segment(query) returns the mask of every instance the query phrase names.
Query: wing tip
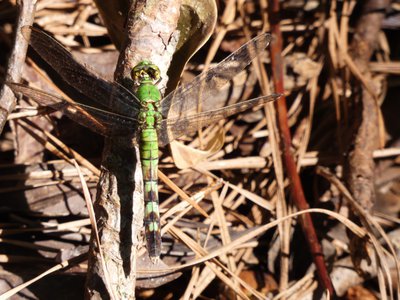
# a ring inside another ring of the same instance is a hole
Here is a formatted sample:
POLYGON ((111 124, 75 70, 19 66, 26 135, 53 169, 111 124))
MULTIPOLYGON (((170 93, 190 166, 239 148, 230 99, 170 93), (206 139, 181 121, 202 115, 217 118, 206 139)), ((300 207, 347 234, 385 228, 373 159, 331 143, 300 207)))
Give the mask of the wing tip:
POLYGON ((262 43, 262 48, 264 48, 264 49, 268 47, 273 38, 271 34, 267 32, 265 32, 260 34, 248 42, 250 42, 256 39, 257 43, 262 43))
POLYGON ((284 97, 284 93, 273 93, 267 96, 263 96, 266 98, 264 98, 266 101, 267 102, 275 101, 282 97, 283 95, 284 97))

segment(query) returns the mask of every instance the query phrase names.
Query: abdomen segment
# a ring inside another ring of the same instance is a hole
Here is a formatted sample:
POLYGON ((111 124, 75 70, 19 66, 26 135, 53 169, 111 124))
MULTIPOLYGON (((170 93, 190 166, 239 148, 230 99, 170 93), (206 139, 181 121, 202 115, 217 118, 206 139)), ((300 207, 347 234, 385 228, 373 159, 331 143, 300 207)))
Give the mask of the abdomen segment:
POLYGON ((143 175, 144 187, 145 217, 144 218, 145 232, 148 250, 150 258, 156 259, 160 256, 161 246, 161 236, 158 190, 158 178, 157 174, 158 166, 158 146, 157 133, 155 129, 143 129, 141 133, 141 138, 140 151, 143 175))

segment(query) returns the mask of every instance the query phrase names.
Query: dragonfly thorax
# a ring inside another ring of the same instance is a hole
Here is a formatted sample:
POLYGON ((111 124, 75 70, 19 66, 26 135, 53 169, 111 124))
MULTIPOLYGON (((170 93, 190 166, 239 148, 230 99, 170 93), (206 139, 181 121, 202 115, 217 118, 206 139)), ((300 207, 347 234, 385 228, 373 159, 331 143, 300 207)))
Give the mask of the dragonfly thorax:
POLYGON ((161 96, 159 89, 155 85, 154 81, 160 79, 159 71, 158 67, 148 61, 141 61, 132 71, 132 77, 135 82, 138 86, 136 94, 141 103, 142 108, 140 114, 140 121, 142 124, 142 134, 146 134, 144 130, 156 130, 159 126, 161 119, 161 115, 158 109, 161 96))
POLYGON ((142 104, 143 107, 148 107, 146 108, 150 109, 149 104, 153 104, 155 107, 160 100, 161 99, 161 95, 158 89, 154 84, 150 83, 142 83, 138 88, 136 92, 136 94, 140 100, 142 104))
POLYGON ((142 116, 141 114, 140 117, 142 124, 142 134, 144 129, 149 129, 156 130, 158 126, 161 119, 161 116, 159 112, 153 110, 153 111, 142 112, 142 116))
POLYGON ((136 93, 141 102, 142 107, 140 115, 140 120, 143 125, 143 130, 144 128, 151 129, 156 129, 159 125, 160 120, 161 122, 161 114, 158 110, 159 104, 160 98, 161 100, 161 95, 157 87, 151 83, 142 83, 137 89, 136 93))

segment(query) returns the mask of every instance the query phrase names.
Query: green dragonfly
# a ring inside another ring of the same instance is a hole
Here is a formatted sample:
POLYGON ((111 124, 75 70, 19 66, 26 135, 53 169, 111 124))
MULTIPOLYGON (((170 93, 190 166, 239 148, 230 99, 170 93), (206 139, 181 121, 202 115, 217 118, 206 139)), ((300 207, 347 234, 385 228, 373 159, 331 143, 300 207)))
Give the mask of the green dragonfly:
POLYGON ((41 30, 31 27, 23 27, 22 33, 36 52, 61 76, 66 83, 81 94, 94 102, 95 106, 86 105, 82 100, 72 102, 58 96, 17 83, 6 83, 16 93, 29 97, 42 106, 47 106, 60 111, 73 120, 104 136, 134 136, 134 142, 139 146, 144 184, 145 217, 144 221, 148 252, 151 259, 158 260, 161 250, 160 217, 158 203, 157 171, 158 167, 158 147, 166 145, 185 134, 192 133, 205 126, 232 115, 279 98, 278 94, 263 96, 214 110, 199 111, 198 103, 206 103, 217 97, 223 87, 236 75, 250 64, 252 60, 265 51, 271 39, 270 34, 261 34, 244 45, 213 68, 199 75, 189 84, 181 86, 162 99, 159 90, 156 85, 160 78, 160 72, 157 66, 148 61, 143 61, 133 68, 131 75, 136 88, 135 92, 128 90, 116 82, 110 82, 101 78, 76 61, 70 53, 61 44, 41 30))

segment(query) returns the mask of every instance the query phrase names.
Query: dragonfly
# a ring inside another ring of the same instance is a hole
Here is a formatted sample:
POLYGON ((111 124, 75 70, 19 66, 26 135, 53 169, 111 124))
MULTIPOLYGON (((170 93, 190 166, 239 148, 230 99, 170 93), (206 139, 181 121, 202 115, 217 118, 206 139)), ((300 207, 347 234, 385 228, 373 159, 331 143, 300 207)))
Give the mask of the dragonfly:
POLYGON ((40 105, 60 111, 74 121, 98 133, 108 137, 119 136, 133 136, 133 143, 139 147, 143 178, 145 211, 144 216, 144 225, 148 254, 153 261, 157 261, 161 253, 161 235, 158 190, 158 149, 187 134, 195 132, 204 127, 225 118, 280 98, 280 93, 262 96, 213 110, 202 111, 197 103, 208 103, 217 97, 231 80, 265 50, 271 40, 271 36, 265 33, 257 36, 245 44, 211 69, 198 75, 192 82, 180 86, 163 98, 157 85, 160 79, 160 70, 156 65, 147 60, 140 61, 132 70, 130 75, 135 87, 129 90, 118 83, 105 80, 74 59, 70 52, 51 36, 36 27, 25 26, 21 29, 23 36, 28 40, 30 45, 61 77, 71 87, 95 103, 95 106, 85 104, 81 99, 68 100, 62 97, 18 83, 6 83, 16 95, 21 94, 35 101, 40 105))

